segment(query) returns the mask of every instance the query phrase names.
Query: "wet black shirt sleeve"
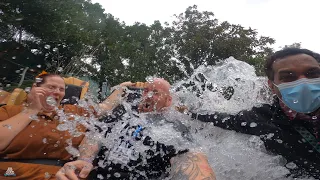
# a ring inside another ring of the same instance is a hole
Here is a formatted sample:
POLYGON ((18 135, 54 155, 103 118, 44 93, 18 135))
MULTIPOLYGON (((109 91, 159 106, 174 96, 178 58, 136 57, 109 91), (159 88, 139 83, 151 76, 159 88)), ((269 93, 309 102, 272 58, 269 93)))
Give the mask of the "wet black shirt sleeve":
POLYGON ((224 113, 201 114, 192 113, 191 118, 199 120, 205 122, 212 122, 215 126, 220 127, 224 129, 233 130, 237 132, 254 135, 258 135, 258 136, 263 134, 270 133, 274 129, 270 127, 274 125, 269 121, 272 117, 272 107, 268 105, 264 105, 263 107, 255 107, 250 110, 242 111, 238 114, 232 115, 224 113))

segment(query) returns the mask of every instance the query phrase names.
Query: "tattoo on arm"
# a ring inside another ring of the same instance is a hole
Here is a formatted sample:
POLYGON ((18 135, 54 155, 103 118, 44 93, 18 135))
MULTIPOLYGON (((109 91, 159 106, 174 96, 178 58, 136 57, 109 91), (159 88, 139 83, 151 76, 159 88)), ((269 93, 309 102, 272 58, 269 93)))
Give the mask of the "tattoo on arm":
POLYGON ((205 161, 197 155, 192 153, 188 153, 186 154, 180 155, 172 159, 171 164, 171 170, 172 180, 216 180, 215 174, 207 162, 208 161, 203 162, 205 161))

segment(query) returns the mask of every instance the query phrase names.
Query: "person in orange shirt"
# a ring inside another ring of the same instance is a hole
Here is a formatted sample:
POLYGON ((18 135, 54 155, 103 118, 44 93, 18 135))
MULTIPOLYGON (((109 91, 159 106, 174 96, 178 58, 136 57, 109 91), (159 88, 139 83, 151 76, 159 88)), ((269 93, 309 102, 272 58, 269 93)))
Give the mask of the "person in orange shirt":
MULTIPOLYGON (((56 172, 67 162, 73 160, 74 157, 65 149, 68 147, 78 149, 81 145, 86 144, 86 139, 84 135, 86 128, 78 123, 75 130, 78 134, 71 134, 67 131, 58 131, 57 126, 64 123, 59 120, 59 116, 56 109, 65 95, 65 90, 66 86, 64 80, 60 75, 43 73, 37 78, 27 98, 27 102, 23 105, 7 105, 0 107, 0 179, 8 178, 12 179, 30 179, 34 180, 43 179, 55 179, 56 172)), ((63 109, 64 113, 82 116, 89 119, 88 111, 75 105, 64 105, 62 108, 60 105, 59 109, 63 109)), ((111 97, 99 105, 102 113, 113 108, 112 99, 117 97, 111 97)), ((97 146, 86 145, 87 148, 91 148, 97 150, 97 146)), ((83 154, 80 147, 80 154, 79 161, 83 154)), ((93 110, 91 113, 97 114, 93 110)), ((68 121, 73 119, 67 118, 68 121)))

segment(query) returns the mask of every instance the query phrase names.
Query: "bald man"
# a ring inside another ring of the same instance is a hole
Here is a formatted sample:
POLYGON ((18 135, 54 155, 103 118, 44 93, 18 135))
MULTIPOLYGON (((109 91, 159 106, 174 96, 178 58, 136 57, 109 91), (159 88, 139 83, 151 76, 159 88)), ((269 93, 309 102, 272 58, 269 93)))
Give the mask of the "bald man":
MULTIPOLYGON (((136 91, 135 96, 141 98, 138 105, 131 110, 139 112, 136 114, 132 113, 128 114, 125 109, 121 104, 113 110, 113 115, 105 117, 102 121, 109 124, 113 123, 113 127, 110 127, 104 137, 113 137, 113 139, 109 139, 108 142, 115 143, 110 146, 106 145, 102 147, 95 161, 100 165, 91 172, 89 179, 135 179, 139 180, 152 179, 163 179, 170 176, 172 180, 204 180, 215 180, 215 175, 204 154, 197 152, 191 152, 187 149, 180 149, 173 144, 169 145, 163 142, 154 141, 145 131, 150 132, 154 130, 164 129, 169 130, 175 133, 177 132, 181 133, 181 138, 186 133, 182 123, 175 121, 172 126, 168 126, 168 124, 159 122, 166 122, 166 119, 160 115, 166 113, 166 109, 172 105, 172 98, 170 92, 170 85, 166 80, 159 78, 155 78, 152 82, 148 82, 144 87, 141 94, 136 91), (152 126, 146 124, 146 122, 130 123, 134 119, 143 119, 138 115, 147 113, 147 122, 151 122, 152 126), (124 127, 119 131, 119 127, 124 127), (115 134, 118 138, 114 139, 115 134)), ((93 168, 92 164, 87 163, 93 161, 88 158, 82 158, 89 154, 95 154, 88 149, 86 153, 82 153, 79 160, 66 164, 57 174, 57 178, 64 179, 71 179, 76 176, 75 172, 80 172, 78 176, 85 178, 93 168)), ((129 86, 134 88, 135 84, 130 82, 124 82, 119 87, 129 86)), ((123 91, 116 90, 110 97, 118 97, 123 91)))
POLYGON ((172 98, 170 94, 170 85, 166 80, 158 78, 155 78, 153 82, 152 83, 148 82, 147 82, 143 92, 142 99, 142 101, 139 106, 139 112, 151 112, 153 111, 160 112, 171 106, 172 100, 172 98))

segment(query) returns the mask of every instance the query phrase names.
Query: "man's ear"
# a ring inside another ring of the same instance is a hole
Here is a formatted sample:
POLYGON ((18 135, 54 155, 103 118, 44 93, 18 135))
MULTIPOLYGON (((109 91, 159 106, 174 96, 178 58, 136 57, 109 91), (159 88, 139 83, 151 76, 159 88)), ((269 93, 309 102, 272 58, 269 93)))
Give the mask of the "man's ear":
POLYGON ((168 95, 166 103, 166 107, 167 107, 171 106, 172 102, 172 98, 173 97, 169 96, 168 95))

